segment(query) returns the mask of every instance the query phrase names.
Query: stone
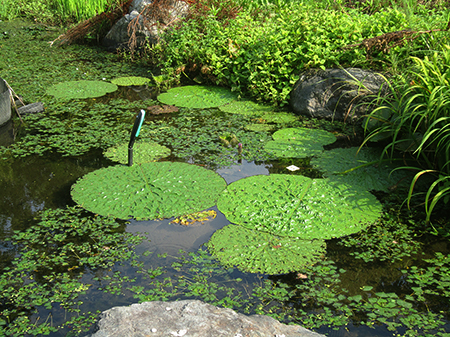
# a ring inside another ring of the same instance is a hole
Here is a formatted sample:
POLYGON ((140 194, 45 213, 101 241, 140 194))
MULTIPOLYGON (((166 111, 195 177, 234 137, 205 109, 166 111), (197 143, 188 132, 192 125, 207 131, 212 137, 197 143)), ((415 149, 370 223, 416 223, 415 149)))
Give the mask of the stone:
POLYGON ((5 124, 10 120, 11 116, 11 92, 5 80, 1 78, 0 79, 0 126, 5 124))
POLYGON ((125 49, 129 49, 133 29, 135 32, 135 47, 139 47, 146 43, 155 44, 158 40, 159 36, 162 32, 179 18, 186 16, 190 6, 184 1, 180 0, 168 0, 166 3, 167 9, 163 11, 153 19, 153 14, 148 6, 151 5, 152 1, 146 0, 134 0, 130 7, 130 12, 120 19, 110 30, 102 41, 103 46, 110 50, 125 49))
POLYGON ((222 336, 239 337, 251 337, 255 336, 264 337, 325 337, 325 336, 308 330, 300 326, 283 324, 268 316, 258 315, 249 316, 235 312, 231 309, 217 307, 198 300, 182 300, 184 301, 166 302, 158 301, 146 302, 125 307, 115 307, 103 312, 97 325, 99 329, 89 337, 123 337, 174 336, 197 337, 217 337, 222 336))
POLYGON ((370 102, 379 92, 384 93, 387 87, 387 83, 383 76, 368 70, 364 70, 356 68, 349 68, 345 69, 309 70, 301 74, 291 93, 290 100, 290 104, 294 113, 305 116, 330 120, 357 122, 364 115, 369 113, 374 109, 368 104, 363 104, 370 102))
POLYGON ((17 108, 20 115, 32 114, 36 113, 40 113, 44 111, 45 110, 44 106, 42 102, 37 102, 29 104, 28 104, 17 108))

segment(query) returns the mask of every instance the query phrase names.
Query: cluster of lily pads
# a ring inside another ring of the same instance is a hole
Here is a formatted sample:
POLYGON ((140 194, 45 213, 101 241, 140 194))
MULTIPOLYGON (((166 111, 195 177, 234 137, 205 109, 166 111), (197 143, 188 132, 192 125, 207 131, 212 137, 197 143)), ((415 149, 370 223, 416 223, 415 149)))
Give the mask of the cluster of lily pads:
MULTIPOLYGON (((354 148, 325 151, 324 146, 335 142, 336 138, 331 132, 315 129, 290 127, 278 130, 272 136, 273 140, 265 142, 264 150, 277 158, 300 158, 313 157, 311 163, 325 172, 325 179, 311 179, 300 175, 278 174, 253 176, 233 182, 227 187, 225 182, 217 173, 195 165, 175 162, 154 162, 170 154, 170 149, 154 142, 137 143, 136 164, 132 167, 117 165, 92 172, 81 179, 72 188, 72 197, 78 204, 95 213, 122 219, 134 218, 141 220, 177 217, 195 213, 216 205, 231 223, 215 233, 207 244, 208 250, 226 266, 236 266, 243 271, 277 274, 298 270, 315 263, 324 256, 326 248, 325 240, 349 235, 360 231, 375 222, 381 214, 382 205, 369 190, 385 190, 393 183, 388 180, 391 166, 379 163, 373 150, 365 148, 359 151, 354 148), (357 166, 363 166, 361 170, 353 170, 357 166)), ((161 103, 190 108, 218 107, 223 112, 254 116, 265 121, 276 121, 274 109, 244 100, 239 101, 235 94, 222 88, 195 86, 187 86, 171 89, 157 98, 161 103)), ((126 163, 127 144, 121 144, 106 150, 105 156, 122 164, 126 163)), ((239 141, 235 134, 227 133, 218 137, 220 141, 234 147, 239 141)))

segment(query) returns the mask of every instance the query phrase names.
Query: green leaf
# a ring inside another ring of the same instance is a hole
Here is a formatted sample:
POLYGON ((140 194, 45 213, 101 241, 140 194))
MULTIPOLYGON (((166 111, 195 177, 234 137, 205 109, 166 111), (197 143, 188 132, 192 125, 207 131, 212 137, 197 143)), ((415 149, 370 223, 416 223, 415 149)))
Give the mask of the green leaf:
POLYGON ((131 167, 118 165, 94 171, 84 176, 73 185, 71 193, 74 200, 83 207, 92 212, 117 218, 126 219, 133 217, 139 220, 165 218, 189 214, 214 206, 219 194, 225 188, 226 183, 218 174, 198 166, 175 162, 152 163, 136 164, 131 167))
POLYGON ((111 84, 112 83, 118 86, 141 86, 146 84, 151 81, 150 80, 149 78, 136 76, 130 76, 126 77, 121 77, 111 80, 111 84))
POLYGON ((218 202, 218 208, 227 218, 230 222, 241 225, 249 229, 255 229, 282 236, 298 237, 304 239, 328 239, 343 236, 357 232, 371 224, 380 216, 382 206, 375 196, 366 191, 349 189, 346 185, 335 186, 327 181, 319 179, 315 180, 302 176, 273 174, 269 176, 262 175, 250 177, 231 183, 221 195, 218 202))
POLYGON ((214 233, 207 246, 212 255, 218 258, 221 263, 228 267, 236 267, 244 272, 275 274, 286 273, 299 270, 305 267, 313 264, 325 255, 326 243, 322 240, 303 240, 295 238, 283 237, 255 230, 247 229, 241 226, 232 225, 228 225, 214 233))
MULTIPOLYGON (((162 158, 169 156, 171 152, 170 149, 166 147, 153 142, 135 142, 133 149, 133 162, 136 164, 156 161, 162 158)), ((105 157, 117 162, 124 164, 128 164, 128 143, 124 143, 108 148, 104 153, 105 157)))
POLYGON ((165 93, 160 94, 157 99, 164 104, 173 105, 180 107, 197 108, 208 108, 221 106, 237 99, 237 94, 233 93, 228 89, 219 87, 197 86, 183 86, 170 89, 165 93))
POLYGON ((331 133, 323 130, 303 128, 287 128, 278 131, 273 134, 273 141, 270 141, 265 144, 264 149, 268 152, 282 158, 302 158, 320 154, 323 150, 323 146, 334 142, 337 138, 331 133))
POLYGON ((79 99, 100 97, 108 93, 114 92, 118 89, 117 85, 108 82, 102 81, 87 81, 82 80, 78 81, 74 81, 64 82, 54 85, 47 89, 47 94, 52 95, 58 98, 65 99, 72 99, 79 98, 79 99))

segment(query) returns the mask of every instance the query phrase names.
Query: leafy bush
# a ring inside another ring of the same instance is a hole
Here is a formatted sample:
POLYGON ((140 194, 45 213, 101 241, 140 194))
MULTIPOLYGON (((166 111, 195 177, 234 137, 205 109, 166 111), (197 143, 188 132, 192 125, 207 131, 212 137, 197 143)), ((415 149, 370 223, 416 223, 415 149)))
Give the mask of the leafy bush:
MULTIPOLYGON (((344 47, 384 33, 411 28, 406 15, 398 10, 391 9, 371 15, 367 15, 351 9, 344 12, 321 9, 302 3, 296 3, 286 7, 282 7, 268 16, 251 14, 247 11, 241 11, 235 19, 227 19, 226 24, 211 11, 199 21, 193 18, 184 22, 164 35, 161 43, 151 48, 153 54, 157 54, 163 71, 174 74, 193 72, 216 84, 228 86, 234 91, 248 93, 258 99, 282 105, 287 102, 288 96, 301 71, 308 68, 329 68, 339 66, 351 66, 368 64, 364 50, 344 47)), ((436 16, 435 24, 444 26, 444 17, 436 16)), ((417 38, 414 42, 417 48, 423 47, 423 41, 417 38)), ((423 22, 419 20, 416 24, 420 26, 423 22)))
POLYGON ((442 49, 423 59, 412 57, 414 66, 402 80, 391 86, 392 93, 388 97, 380 98, 380 106, 372 112, 366 124, 366 130, 369 130, 370 120, 376 120, 378 124, 367 136, 366 141, 374 139, 381 134, 392 134, 391 138, 385 149, 386 154, 393 158, 398 150, 415 162, 411 168, 418 171, 411 184, 408 199, 408 204, 411 200, 414 189, 419 178, 425 175, 433 177, 433 181, 425 195, 425 210, 427 214, 426 222, 428 222, 437 202, 441 200, 447 203, 450 197, 450 153, 450 130, 449 126, 450 118, 450 46, 445 45, 442 49))

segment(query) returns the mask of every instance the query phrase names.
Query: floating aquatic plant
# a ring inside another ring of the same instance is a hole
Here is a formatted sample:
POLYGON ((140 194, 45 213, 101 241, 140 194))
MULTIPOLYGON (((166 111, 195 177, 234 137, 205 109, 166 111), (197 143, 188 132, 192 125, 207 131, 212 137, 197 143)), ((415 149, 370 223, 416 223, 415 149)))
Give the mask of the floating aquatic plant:
MULTIPOLYGON (((162 158, 169 156, 171 152, 169 148, 158 144, 154 142, 135 142, 133 149, 133 160, 136 164, 156 161, 162 158)), ((124 143, 108 148, 104 153, 105 156, 113 161, 115 161, 124 164, 128 164, 128 143, 124 143)))
POLYGON ((318 169, 325 171, 324 175, 337 183, 343 183, 360 187, 361 189, 370 190, 388 191, 390 187, 395 186, 407 176, 404 171, 393 171, 396 166, 390 162, 384 161, 380 161, 381 155, 381 150, 376 148, 369 148, 365 147, 359 150, 356 146, 351 148, 338 148, 327 151, 323 151, 318 157, 311 159, 311 164, 318 169))
POLYGON ((323 150, 323 146, 334 142, 337 138, 331 133, 323 130, 303 128, 286 128, 275 132, 272 136, 274 140, 266 143, 264 148, 268 152, 282 158, 302 158, 320 154, 323 150))
POLYGON ((136 76, 128 76, 126 77, 121 77, 111 80, 111 84, 112 83, 119 86, 142 86, 146 84, 151 81, 149 78, 136 76))
POLYGON ((273 125, 260 123, 253 123, 246 126, 245 127, 246 130, 258 132, 268 132, 272 130, 273 129, 273 125))
POLYGON ((232 225, 228 225, 214 233, 207 245, 209 250, 224 266, 229 267, 235 266, 241 270, 247 272, 257 273, 276 274, 286 273, 302 269, 313 264, 325 254, 326 245, 323 240, 302 240, 297 238, 287 237, 283 237, 256 230, 247 229, 241 226, 232 225))
POLYGON ((269 176, 262 175, 250 177, 231 183, 219 198, 217 206, 230 222, 243 226, 249 229, 254 229, 282 236, 297 237, 303 239, 329 239, 355 233, 366 227, 379 218, 382 208, 381 203, 368 191, 351 189, 345 184, 335 185, 324 179, 311 179, 303 176, 293 175, 274 174, 269 176))
POLYGON ((72 81, 59 83, 54 85, 47 89, 47 94, 52 95, 58 98, 65 99, 80 99, 100 97, 108 93, 114 92, 118 89, 117 85, 108 82, 102 81, 89 81, 82 80, 78 81, 72 81))
POLYGON ((206 221, 212 220, 216 218, 217 214, 217 212, 213 210, 205 210, 207 211, 196 212, 192 214, 184 215, 178 217, 169 223, 173 223, 182 225, 186 226, 199 224, 201 225, 206 221))
POLYGON ((263 115, 269 112, 273 112, 273 107, 259 104, 249 100, 242 100, 238 101, 234 101, 227 104, 219 107, 220 110, 229 113, 246 115, 259 116, 263 115))
POLYGON ((74 184, 71 191, 72 197, 79 205, 92 212, 121 219, 129 219, 133 217, 137 220, 167 218, 188 214, 200 211, 215 205, 219 194, 226 186, 224 179, 214 172, 198 166, 176 162, 159 162, 155 163, 136 164, 130 167, 119 165, 97 170, 86 175, 74 184))
POLYGON ((228 103, 236 99, 237 99, 237 94, 233 93, 229 90, 221 87, 199 86, 183 86, 170 89, 165 93, 160 94, 157 98, 159 101, 165 104, 191 108, 206 108, 217 107, 228 103))

